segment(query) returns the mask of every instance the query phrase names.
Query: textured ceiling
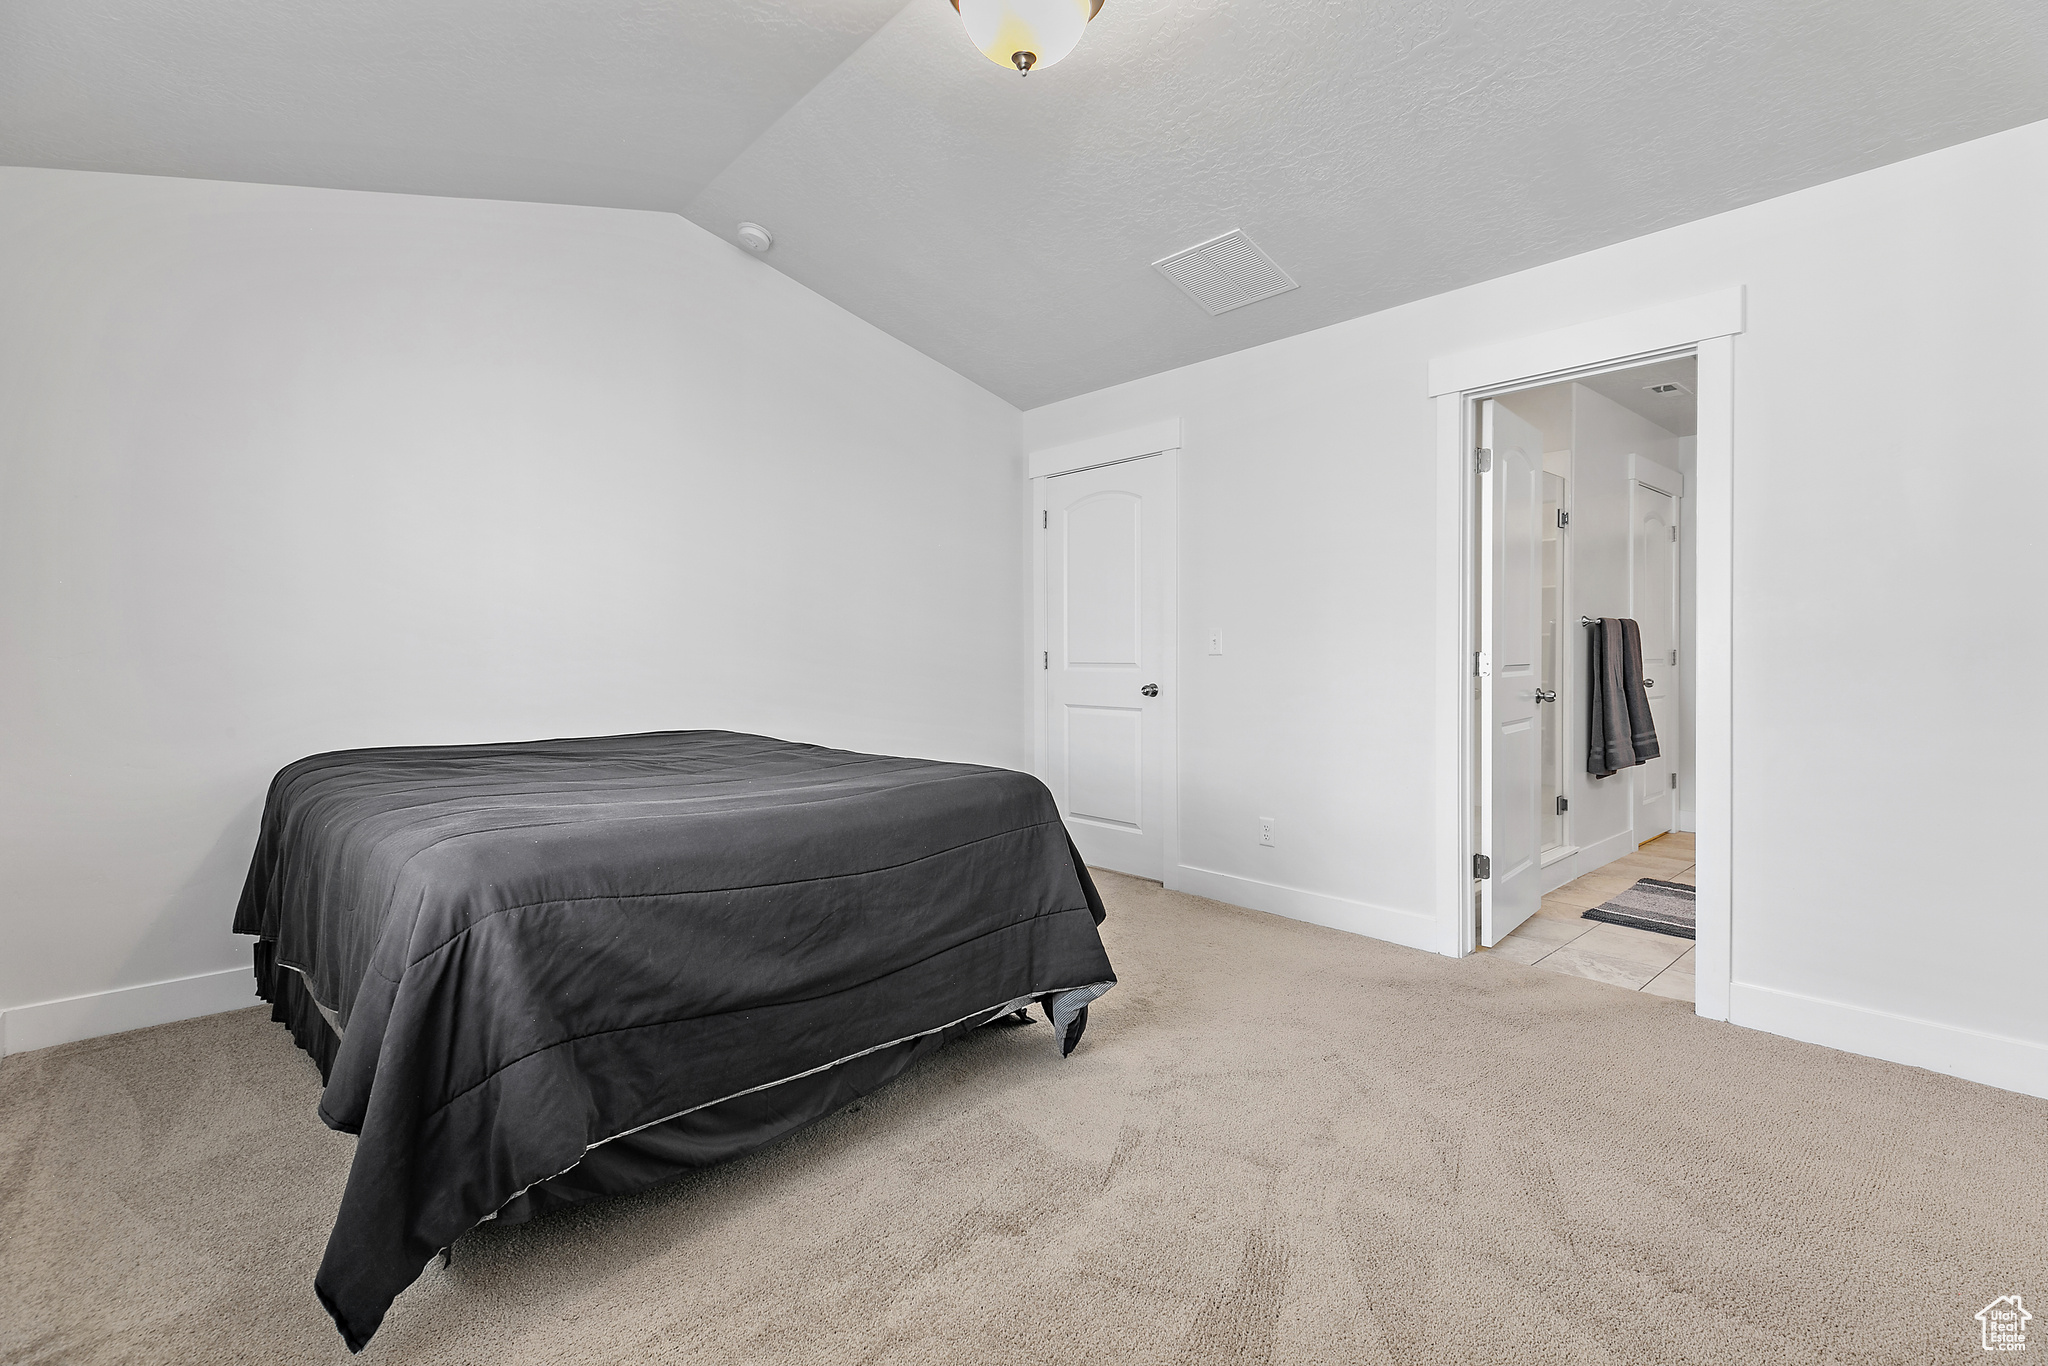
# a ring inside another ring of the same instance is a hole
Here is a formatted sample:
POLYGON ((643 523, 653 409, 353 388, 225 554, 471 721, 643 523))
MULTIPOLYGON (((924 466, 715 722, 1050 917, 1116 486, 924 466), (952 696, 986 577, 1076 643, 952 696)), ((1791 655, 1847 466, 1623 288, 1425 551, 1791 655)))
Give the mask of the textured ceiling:
POLYGON ((187 0, 0 0, 0 163, 457 196, 678 210, 895 13, 904 0, 187 0))
POLYGON ((776 232, 769 263, 1023 407, 1261 343, 2048 116, 2048 3, 2014 0, 1110 0, 1073 57, 1023 80, 975 54, 946 0, 357 0, 0 0, 0 162, 676 210, 725 237, 745 217, 776 232), (1240 226, 1302 285, 1276 298, 1211 318, 1150 267, 1152 259, 1240 226))

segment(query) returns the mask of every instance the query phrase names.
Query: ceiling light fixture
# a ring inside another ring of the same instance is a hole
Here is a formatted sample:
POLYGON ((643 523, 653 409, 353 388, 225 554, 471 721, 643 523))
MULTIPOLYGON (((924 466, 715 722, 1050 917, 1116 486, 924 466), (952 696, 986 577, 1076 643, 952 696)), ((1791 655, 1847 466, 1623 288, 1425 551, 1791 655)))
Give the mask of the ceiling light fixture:
POLYGON ((992 61, 1004 66, 1015 66, 1022 74, 1053 65, 1070 53, 1080 40, 1087 25, 1099 11, 1104 0, 951 0, 975 46, 992 61))

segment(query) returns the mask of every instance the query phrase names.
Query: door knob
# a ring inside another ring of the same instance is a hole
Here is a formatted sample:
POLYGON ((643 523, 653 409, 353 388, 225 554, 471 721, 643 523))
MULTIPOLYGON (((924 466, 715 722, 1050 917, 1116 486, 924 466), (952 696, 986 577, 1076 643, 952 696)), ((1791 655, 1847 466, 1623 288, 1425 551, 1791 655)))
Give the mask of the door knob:
POLYGON ((1646 689, 1656 687, 1654 678, 1644 678, 1644 685, 1646 689))
POLYGON ((1536 703, 1553 702, 1557 699, 1556 691, 1538 688, 1535 694, 1536 703))
POLYGON ((1159 693, 1159 689, 1157 683, 1148 683, 1140 689, 1141 693, 1146 697, 1156 697, 1159 693))

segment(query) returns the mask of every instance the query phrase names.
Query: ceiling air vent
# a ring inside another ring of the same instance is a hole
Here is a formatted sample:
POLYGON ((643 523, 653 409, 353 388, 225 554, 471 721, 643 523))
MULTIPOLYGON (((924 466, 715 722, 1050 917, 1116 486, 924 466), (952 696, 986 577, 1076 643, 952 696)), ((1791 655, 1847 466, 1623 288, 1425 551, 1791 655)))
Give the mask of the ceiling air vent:
POLYGON ((1212 316, 1229 311, 1299 287, 1272 259, 1239 230, 1235 230, 1153 262, 1156 268, 1212 316))

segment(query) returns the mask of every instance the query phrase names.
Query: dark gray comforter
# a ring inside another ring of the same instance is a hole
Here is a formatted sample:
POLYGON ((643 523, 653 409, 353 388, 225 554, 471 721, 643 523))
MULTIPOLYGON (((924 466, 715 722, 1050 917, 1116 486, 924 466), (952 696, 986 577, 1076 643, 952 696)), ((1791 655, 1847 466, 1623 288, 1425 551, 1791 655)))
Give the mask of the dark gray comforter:
POLYGON ((1115 980, 1097 932, 1102 906, 1042 784, 1024 773, 858 754, 727 732, 701 731, 495 745, 364 750, 315 756, 286 767, 272 783, 235 930, 258 936, 259 975, 289 967, 339 1032, 319 1113, 329 1126, 361 1136, 316 1288, 352 1349, 359 1349, 432 1255, 531 1188, 578 1166, 593 1145, 791 1078, 976 1021, 1030 1000, 1060 1001, 1062 1041, 1071 1048, 1090 998, 1115 980))

